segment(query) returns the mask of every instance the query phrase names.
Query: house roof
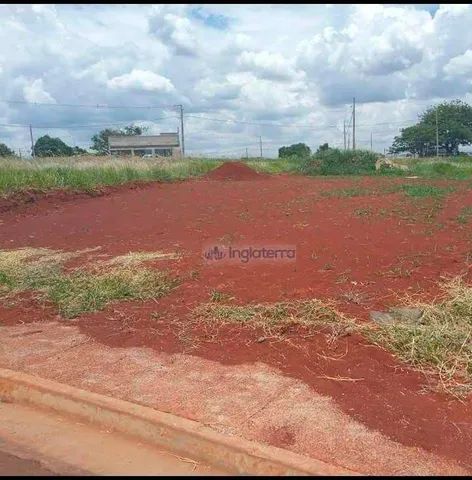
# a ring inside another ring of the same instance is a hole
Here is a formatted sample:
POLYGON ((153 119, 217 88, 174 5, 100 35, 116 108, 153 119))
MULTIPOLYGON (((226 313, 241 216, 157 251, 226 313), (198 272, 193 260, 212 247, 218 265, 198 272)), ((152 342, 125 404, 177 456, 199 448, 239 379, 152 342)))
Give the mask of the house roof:
POLYGON ((108 139, 109 148, 143 148, 166 147, 179 147, 179 137, 178 133, 162 133, 158 135, 131 135, 109 136, 108 139))

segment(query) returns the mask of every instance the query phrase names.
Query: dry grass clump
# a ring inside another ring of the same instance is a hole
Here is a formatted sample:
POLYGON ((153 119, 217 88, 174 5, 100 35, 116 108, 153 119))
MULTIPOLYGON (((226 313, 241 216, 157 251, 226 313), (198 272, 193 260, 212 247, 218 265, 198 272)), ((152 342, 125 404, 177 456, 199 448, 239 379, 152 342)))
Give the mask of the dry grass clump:
POLYGON ((354 323, 335 310, 333 306, 316 299, 284 302, 279 302, 271 304, 236 305, 226 304, 214 301, 199 305, 193 311, 194 318, 207 322, 216 323, 235 323, 260 328, 270 334, 282 330, 286 327, 296 325, 311 329, 320 329, 324 327, 328 328, 331 335, 338 336, 352 331, 355 327, 354 323))
POLYGON ((444 295, 440 301, 429 304, 411 302, 409 306, 419 307, 423 310, 423 314, 419 322, 397 322, 379 325, 365 329, 364 333, 372 341, 389 349, 405 361, 428 374, 438 375, 442 388, 455 394, 462 395, 472 391, 472 287, 465 285, 461 278, 458 277, 447 282, 442 285, 444 295))
POLYGON ((63 268, 66 261, 85 252, 64 252, 42 248, 42 249, 25 248, 16 250, 0 250, 0 297, 11 297, 23 291, 34 291, 39 300, 48 300, 57 306, 61 314, 67 318, 73 318, 85 313, 103 309, 108 303, 115 300, 134 299, 142 300, 160 297, 170 292, 177 284, 177 280, 170 277, 167 273, 141 266, 142 262, 148 259, 151 255, 140 254, 134 257, 132 253, 117 261, 93 265, 93 270, 86 265, 66 273, 63 268))
POLYGON ((9 250, 0 250, 0 293, 13 292, 13 293, 32 289, 41 289, 53 277, 57 276, 61 271, 63 266, 66 261, 80 254, 79 252, 64 252, 43 248, 36 248, 26 247, 21 249, 9 250))
POLYGON ((154 252, 130 252, 127 254, 114 257, 111 259, 103 262, 103 264, 108 265, 120 265, 127 266, 138 265, 144 262, 155 260, 174 259, 178 259, 179 255, 173 252, 168 253, 158 251, 154 252))

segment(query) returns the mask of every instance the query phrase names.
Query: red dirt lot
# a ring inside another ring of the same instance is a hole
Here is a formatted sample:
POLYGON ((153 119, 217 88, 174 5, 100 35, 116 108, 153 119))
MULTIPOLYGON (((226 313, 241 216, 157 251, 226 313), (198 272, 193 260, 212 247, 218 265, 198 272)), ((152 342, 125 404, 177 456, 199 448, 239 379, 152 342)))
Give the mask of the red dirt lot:
MULTIPOLYGON (((301 379, 319 393, 331 396, 346 413, 397 441, 449 457, 469 468, 472 436, 472 402, 424 389, 425 377, 407 367, 388 353, 356 335, 349 335, 330 345, 324 334, 310 335, 298 329, 288 330, 285 341, 270 339, 258 342, 263 333, 242 327, 212 327, 190 323, 189 312, 193 307, 208 300, 211 291, 216 290, 233 296, 238 304, 314 298, 335 300, 338 309, 363 321, 368 320, 368 312, 395 303, 396 295, 408 292, 430 300, 439 293, 438 282, 442 277, 461 274, 470 282, 471 226, 456 221, 461 208, 472 205, 472 192, 459 182, 447 182, 457 190, 447 196, 439 209, 432 199, 410 198, 401 193, 388 193, 388 187, 395 183, 414 183, 420 180, 377 178, 352 179, 340 178, 310 178, 286 175, 249 177, 245 169, 239 170, 245 181, 238 181, 226 167, 208 178, 169 184, 154 183, 138 189, 120 188, 98 198, 76 197, 53 204, 50 198, 37 200, 32 208, 19 210, 14 208, 0 214, 0 248, 43 247, 76 250, 101 246, 99 253, 117 255, 135 251, 181 252, 182 258, 177 261, 167 260, 158 262, 182 278, 182 283, 174 292, 156 302, 124 302, 111 305, 104 311, 80 317, 77 322, 83 332, 109 346, 145 346, 167 352, 185 352, 228 364, 262 362, 275 366, 287 375, 301 379), (226 245, 296 245, 296 262, 251 263, 239 265, 223 263, 207 265, 202 257, 202 249, 211 244, 226 245), (350 196, 329 195, 324 192, 354 187, 369 189, 370 195, 350 196), (358 381, 335 381, 327 377, 362 379, 358 381), (218 180, 219 174, 234 181, 218 180)), ((30 301, 18 307, 0 306, 0 323, 7 324, 19 321, 40 321, 57 317, 54 308, 30 301)), ((274 435, 273 443, 283 447, 291 440, 285 436, 274 435)))

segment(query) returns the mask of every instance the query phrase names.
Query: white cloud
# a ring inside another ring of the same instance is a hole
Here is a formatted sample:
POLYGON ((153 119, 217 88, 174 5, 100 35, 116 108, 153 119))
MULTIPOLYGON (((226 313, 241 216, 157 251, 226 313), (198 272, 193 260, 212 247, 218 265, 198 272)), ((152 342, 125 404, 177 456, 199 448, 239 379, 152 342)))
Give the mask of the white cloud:
POLYGON ((129 73, 114 77, 107 82, 108 87, 115 89, 121 89, 138 90, 162 92, 168 93, 174 91, 175 89, 171 81, 167 78, 153 72, 138 69, 134 69, 129 73))
POLYGON ((278 53, 273 53, 266 51, 243 51, 239 56, 236 63, 245 71, 253 72, 257 76, 268 79, 281 80, 289 80, 297 76, 292 62, 288 60, 282 55, 278 53))
POLYGON ((196 55, 197 51, 197 41, 194 35, 191 22, 188 18, 172 13, 167 13, 161 14, 162 10, 158 10, 156 15, 150 18, 149 22, 149 26, 151 33, 161 40, 165 45, 172 49, 177 55, 190 56, 196 55))
POLYGON ((468 75, 472 74, 472 49, 468 49, 464 54, 456 56, 449 61, 444 67, 444 71, 450 76, 459 76, 468 75))
POLYGON ((386 7, 379 5, 358 5, 349 17, 346 25, 339 29, 328 26, 308 40, 301 42, 298 48, 300 66, 313 70, 337 69, 341 71, 367 75, 386 75, 409 69, 414 65, 420 63, 431 31, 432 18, 428 12, 418 10, 395 7, 386 7))
POLYGON ((43 84, 43 80, 39 78, 28 84, 23 87, 23 95, 25 100, 29 102, 52 103, 56 103, 56 100, 44 89, 43 84))

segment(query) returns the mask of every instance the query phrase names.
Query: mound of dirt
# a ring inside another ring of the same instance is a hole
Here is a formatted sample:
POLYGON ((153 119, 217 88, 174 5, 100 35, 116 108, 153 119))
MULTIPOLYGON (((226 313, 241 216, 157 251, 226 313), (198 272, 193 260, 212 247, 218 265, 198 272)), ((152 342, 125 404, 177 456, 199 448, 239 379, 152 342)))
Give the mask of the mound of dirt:
POLYGON ((230 161, 223 164, 210 172, 206 176, 207 179, 216 180, 254 180, 266 178, 266 175, 261 174, 257 172, 251 168, 247 165, 241 162, 230 161))

